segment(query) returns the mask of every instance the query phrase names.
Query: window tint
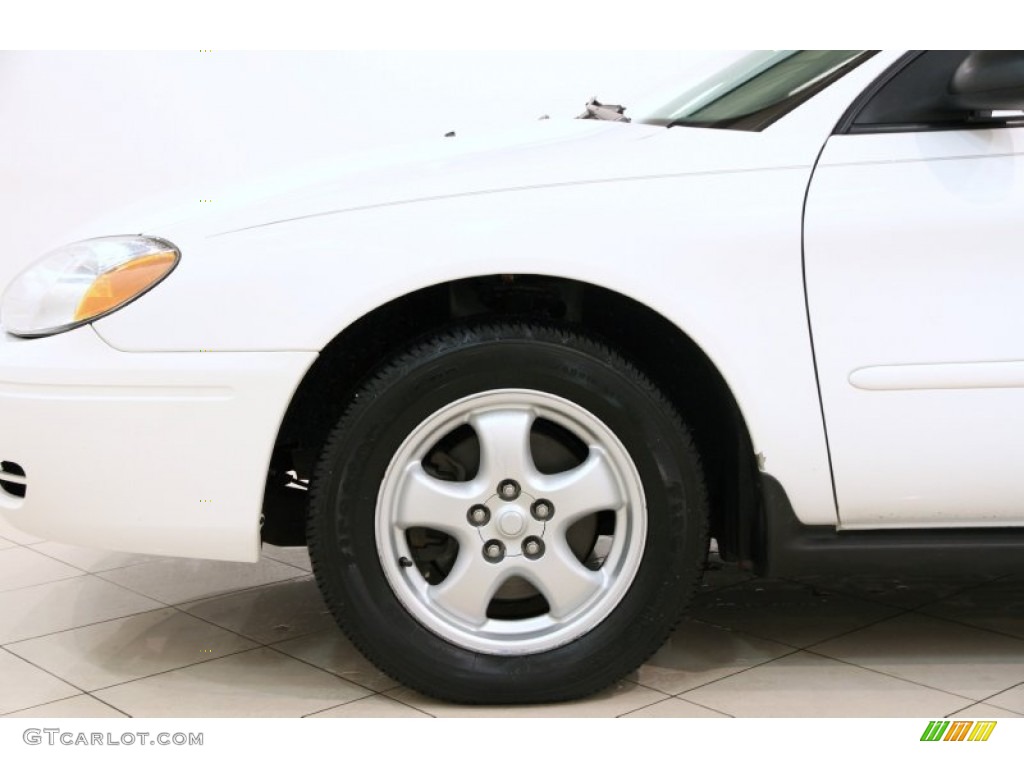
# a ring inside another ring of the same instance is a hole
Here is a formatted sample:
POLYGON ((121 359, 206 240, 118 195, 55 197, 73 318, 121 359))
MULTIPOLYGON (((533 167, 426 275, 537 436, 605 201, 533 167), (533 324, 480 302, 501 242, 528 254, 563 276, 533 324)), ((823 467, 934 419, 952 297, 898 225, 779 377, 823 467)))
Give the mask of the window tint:
MULTIPOLYGON (((1016 110, 984 112, 956 106, 950 87, 955 72, 971 51, 929 51, 913 52, 899 62, 874 87, 874 92, 868 91, 848 112, 837 128, 837 132, 866 133, 1006 127, 1023 124, 1021 116, 1016 110)), ((1024 51, 1010 53, 1024 58, 1024 51)))
POLYGON ((687 89, 667 103, 639 118, 637 122, 673 127, 680 125, 754 131, 761 130, 791 111, 866 60, 873 53, 866 51, 787 51, 754 51, 705 80, 687 89))
POLYGON ((853 122, 853 130, 868 128, 877 129, 889 127, 906 129, 910 127, 934 127, 962 123, 969 113, 950 106, 948 87, 955 71, 970 51, 930 51, 921 53, 906 65, 881 88, 859 112, 853 122))

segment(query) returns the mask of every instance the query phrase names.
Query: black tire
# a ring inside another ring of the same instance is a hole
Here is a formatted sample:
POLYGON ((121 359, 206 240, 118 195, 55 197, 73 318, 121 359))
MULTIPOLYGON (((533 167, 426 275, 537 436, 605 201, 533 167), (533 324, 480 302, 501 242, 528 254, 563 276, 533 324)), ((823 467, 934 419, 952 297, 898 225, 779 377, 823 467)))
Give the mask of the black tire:
POLYGON ((442 334, 395 357, 365 382, 327 441, 311 482, 308 540, 314 571, 324 598, 343 631, 372 662, 399 682, 434 697, 458 702, 505 704, 561 701, 595 693, 632 671, 660 647, 679 620, 699 577, 707 549, 707 500, 698 454, 677 412, 652 383, 616 353, 575 331, 520 323, 468 327, 442 334), (423 468, 447 493, 485 482, 493 467, 479 445, 475 469, 470 448, 484 440, 471 428, 452 433, 424 465, 397 460, 409 447, 414 435, 433 436, 427 426, 464 407, 477 424, 512 424, 522 410, 544 416, 529 428, 529 466, 551 462, 537 488, 565 477, 566 499, 583 499, 590 488, 580 464, 593 457, 609 487, 623 492, 611 511, 587 515, 560 538, 553 520, 543 523, 526 514, 542 493, 524 486, 513 501, 501 501, 489 485, 489 497, 469 500, 490 506, 487 527, 446 537, 425 528, 401 528, 402 514, 422 511, 401 495, 423 468), (517 587, 505 581, 501 594, 513 597, 488 603, 486 617, 449 611, 448 604, 418 594, 436 595, 450 577, 452 587, 478 587, 454 563, 484 570, 474 536, 501 540, 504 567, 527 575, 517 587), (574 444, 573 418, 579 419, 581 433, 605 436, 589 449, 574 444), (544 556, 530 561, 527 541, 516 536, 538 531, 544 556), (566 595, 567 581, 603 586, 566 595), (594 543, 611 529, 603 561, 594 543), (531 569, 543 562, 550 570, 534 580, 531 569), (565 605, 556 616, 548 595, 565 605), (564 414, 570 427, 550 426, 564 414), (563 557, 570 549, 580 564, 563 557))

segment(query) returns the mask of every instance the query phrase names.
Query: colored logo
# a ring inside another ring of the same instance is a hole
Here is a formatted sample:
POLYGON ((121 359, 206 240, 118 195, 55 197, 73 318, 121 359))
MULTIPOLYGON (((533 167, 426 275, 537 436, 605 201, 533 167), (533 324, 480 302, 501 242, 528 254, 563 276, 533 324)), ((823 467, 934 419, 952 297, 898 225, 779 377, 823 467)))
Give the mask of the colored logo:
POLYGON ((930 721, 920 739, 922 741, 987 741, 996 726, 997 721, 930 721))

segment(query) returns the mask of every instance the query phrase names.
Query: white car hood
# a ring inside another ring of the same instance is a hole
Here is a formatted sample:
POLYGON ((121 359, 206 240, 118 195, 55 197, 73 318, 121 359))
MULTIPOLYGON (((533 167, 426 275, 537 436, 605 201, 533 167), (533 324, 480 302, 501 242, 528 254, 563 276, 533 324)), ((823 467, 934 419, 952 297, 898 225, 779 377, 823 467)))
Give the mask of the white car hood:
POLYGON ((322 162, 273 177, 246 181, 211 193, 206 203, 194 199, 194 190, 164 195, 160 201, 149 200, 92 223, 74 239, 113 234, 141 233, 172 238, 179 234, 190 239, 229 235, 234 232, 386 205, 399 205, 440 198, 625 179, 757 169, 792 165, 793 158, 769 150, 762 134, 720 130, 662 127, 588 120, 550 121, 528 125, 519 131, 475 139, 455 136, 419 145, 381 149, 322 162))

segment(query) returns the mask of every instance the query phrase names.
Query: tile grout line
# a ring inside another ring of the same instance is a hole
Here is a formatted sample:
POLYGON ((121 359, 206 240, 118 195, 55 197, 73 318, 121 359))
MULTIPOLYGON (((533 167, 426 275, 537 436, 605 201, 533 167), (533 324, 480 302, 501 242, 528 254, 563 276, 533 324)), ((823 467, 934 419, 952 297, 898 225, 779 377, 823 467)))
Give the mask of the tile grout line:
POLYGON ((16 653, 15 651, 8 648, 3 648, 4 651, 25 663, 41 671, 45 674, 58 680, 70 686, 79 692, 70 696, 63 696, 47 702, 43 702, 32 706, 37 706, 62 700, 88 692, 79 686, 48 670, 42 667, 38 664, 16 653))
POLYGON ((678 694, 672 697, 692 705, 704 708, 730 718, 737 719, 737 715, 714 708, 707 705, 698 703, 685 698, 682 694, 678 694))
MULTIPOLYGON (((87 572, 82 576, 92 576, 107 584, 123 589, 136 595, 152 601, 158 603, 158 608, 149 607, 138 611, 131 611, 119 616, 114 616, 62 629, 9 641, 5 644, 0 644, 0 647, 5 648, 13 644, 33 640, 104 623, 152 612, 166 608, 173 608, 173 606, 134 590, 117 584, 104 578, 99 573, 87 572)), ((71 578, 82 578, 80 576, 71 578)))
POLYGON ((436 719, 440 719, 439 716, 425 710, 418 706, 404 702, 389 694, 396 689, 403 687, 400 685, 379 693, 382 696, 405 706, 407 706, 432 718, 436 719))
POLYGON ((900 681, 945 694, 967 700, 973 704, 980 703, 980 700, 977 700, 970 696, 936 687, 936 686, 905 678, 895 674, 871 668, 858 663, 830 656, 824 653, 812 650, 804 649, 804 652, 835 662, 900 681))
POLYGON ((48 540, 42 539, 37 541, 33 541, 28 543, 24 543, 18 542, 12 539, 5 539, 12 544, 17 547, 21 547, 30 548, 34 545, 44 543, 48 540))
MULTIPOLYGON (((310 575, 298 569, 300 574, 260 584, 252 585, 200 597, 187 599, 174 603, 168 603, 161 599, 147 595, 137 589, 123 585, 103 576, 121 568, 107 570, 100 572, 91 572, 87 574, 99 578, 108 583, 160 603, 169 607, 232 595, 282 582, 297 580, 310 575)), ((283 563, 278 563, 293 568, 295 567, 283 563)), ((136 566, 124 566, 127 568, 136 566)), ((143 563, 136 565, 147 565, 143 563)))
MULTIPOLYGON (((872 620, 851 629, 813 641, 805 645, 796 645, 757 633, 748 629, 740 629, 722 624, 718 624, 690 615, 689 618, 723 629, 742 632, 756 638, 802 650, 821 643, 828 642, 886 621, 897 618, 913 611, 914 610, 888 604, 883 604, 896 612, 886 616, 872 620)), ((861 602, 876 605, 880 604, 854 597, 861 602)), ((814 586, 798 582, 788 582, 808 587, 814 586)), ((713 611, 714 607, 706 607, 701 610, 709 612, 713 611)), ((850 596, 839 594, 840 597, 849 598, 850 596)))
POLYGON ((68 701, 83 695, 128 717, 134 719, 134 717, 115 706, 99 699, 86 690, 81 693, 46 702, 28 707, 15 710, 2 714, 3 717, 20 713, 38 707, 68 701))
POLYGON ((0 589, 0 595, 5 595, 25 589, 29 589, 56 584, 85 576, 93 575, 85 572, 75 575, 62 577, 48 581, 20 586, 7 589, 0 589))
POLYGON ((990 703, 990 699, 1007 692, 1022 685, 1022 683, 1020 682, 996 692, 974 702, 978 704, 986 703, 993 706, 1024 716, 1024 712, 1019 712, 1006 707, 990 703))
POLYGON ((911 612, 924 618, 947 623, 965 628, 983 632, 1006 638, 1024 642, 1024 637, 1019 635, 1015 635, 999 630, 967 622, 963 620, 919 612, 915 610, 911 612))
POLYGON ((96 693, 110 690, 117 687, 130 684, 151 678, 189 668, 218 661, 245 653, 260 650, 260 648, 247 648, 227 653, 218 657, 210 659, 202 659, 198 661, 188 663, 172 669, 151 673, 127 680, 91 689, 83 692, 93 695, 105 704, 110 704, 102 699, 95 696, 96 693))
MULTIPOLYGON (((313 669, 330 675, 342 681, 368 692, 366 696, 362 696, 357 699, 334 706, 343 706, 349 703, 367 698, 378 693, 364 685, 352 681, 339 674, 332 671, 315 665, 303 659, 292 656, 270 646, 264 645, 263 648, 291 660, 296 661, 313 669)), ((327 709, 334 708, 329 706, 327 709)))
POLYGON ((89 692, 87 692, 86 695, 103 705, 109 707, 131 719, 135 719, 134 716, 111 703, 102 700, 94 696, 89 692))
POLYGON ((109 622, 158 611, 172 606, 161 606, 156 608, 149 608, 139 611, 90 622, 72 627, 16 639, 0 644, 0 648, 10 651, 10 646, 20 643, 52 636, 109 622))
MULTIPOLYGON (((1024 638, 997 630, 969 623, 959 620, 920 612, 917 608, 908 608, 890 616, 870 622, 860 627, 812 643, 802 648, 805 650, 832 641, 891 620, 900 619, 909 616, 915 616, 982 632, 1018 641, 1024 643, 1024 638)), ((937 602, 947 598, 940 598, 937 602)))
MULTIPOLYGON (((637 687, 642 688, 660 694, 671 697, 673 694, 665 692, 650 685, 643 683, 638 680, 628 680, 627 677, 622 677, 619 682, 623 682, 630 683, 637 687)), ((608 690, 617 683, 614 683, 603 690, 608 690)))
MULTIPOLYGON (((128 680, 89 690, 83 692, 110 706, 115 706, 94 694, 110 690, 114 688, 190 668, 219 661, 231 657, 260 650, 267 650, 290 660, 299 662, 311 668, 325 673, 368 692, 363 696, 324 709, 330 709, 367 698, 379 693, 330 671, 291 656, 261 643, 258 647, 237 650, 212 659, 203 659, 174 668, 144 675, 128 680)), ((123 713, 131 717, 135 716, 128 713, 123 713)))
POLYGON ((691 620, 696 621, 716 629, 723 630, 729 632, 739 632, 747 635, 755 639, 773 643, 785 646, 794 650, 802 650, 805 646, 799 646, 788 642, 784 642, 748 629, 740 629, 721 623, 715 623, 706 618, 697 618, 693 616, 688 616, 691 620))
POLYGON ((275 562, 290 566, 290 567, 297 568, 311 574, 312 572, 311 568, 307 570, 305 567, 296 565, 268 554, 265 554, 261 551, 260 557, 272 560, 275 562))
POLYGON ((26 545, 26 548, 33 552, 56 562, 76 569, 84 573, 90 573, 88 570, 62 560, 47 553, 35 548, 41 544, 51 543, 45 540, 40 542, 36 542, 30 545, 26 545))
MULTIPOLYGON (((140 561, 96 570, 91 570, 67 561, 47 552, 37 549, 38 545, 53 543, 59 544, 62 542, 53 542, 48 539, 25 546, 32 551, 61 563, 81 570, 85 573, 94 575, 98 573, 119 570, 135 566, 158 562, 162 560, 170 560, 177 559, 172 556, 162 555, 151 555, 143 553, 104 551, 114 555, 137 555, 148 559, 140 561)), ((87 547, 80 547, 84 549, 92 549, 87 547)), ((65 545, 69 546, 79 546, 77 545, 65 545)))
POLYGON ((893 620, 912 612, 910 609, 901 609, 894 606, 888 606, 897 610, 896 612, 890 615, 870 621, 857 627, 809 643, 800 647, 801 650, 806 650, 811 647, 835 640, 885 622, 893 620))
POLYGON ((73 694, 55 699, 31 705, 27 707, 23 707, 5 712, 0 712, 0 717, 6 718, 11 715, 15 715, 22 712, 38 707, 70 700, 79 696, 84 695, 88 696, 88 692, 82 691, 82 692, 73 694))
POLYGON ((920 604, 910 610, 916 611, 921 609, 947 600, 951 598, 981 587, 987 586, 1010 577, 1007 573, 1003 575, 987 578, 981 581, 965 587, 956 589, 948 594, 920 604))
POLYGON ((749 671, 794 655, 804 651, 804 649, 787 646, 793 649, 788 652, 781 655, 752 665, 743 669, 732 672, 710 681, 686 689, 675 694, 667 694, 670 696, 677 697, 681 697, 685 694, 689 693, 749 671))
POLYGON ((300 576, 292 577, 278 581, 268 582, 264 584, 251 586, 191 599, 184 600, 177 603, 169 603, 146 594, 134 588, 122 585, 105 578, 102 574, 110 571, 105 571, 100 573, 92 573, 88 574, 98 578, 109 584, 158 603, 163 607, 170 608, 182 613, 207 622, 222 629, 227 629, 192 614, 180 607, 186 604, 227 597, 279 583, 283 583, 304 578, 300 576))
POLYGON ((278 582, 271 582, 267 584, 249 587, 237 591, 219 594, 194 600, 188 600, 167 606, 185 615, 204 622, 214 627, 233 634, 255 643, 260 647, 270 647, 273 643, 284 642, 288 640, 302 638, 321 630, 316 630, 291 637, 266 643, 256 638, 239 631, 221 625, 208 618, 194 614, 180 607, 190 603, 199 603, 219 599, 265 588, 280 584, 296 582, 304 579, 305 577, 299 576, 278 582))
POLYGON ((299 719, 305 719, 321 713, 360 702, 372 698, 377 695, 377 692, 372 691, 366 695, 350 701, 328 707, 301 715, 299 719))
POLYGON ((616 719, 624 717, 635 712, 641 711, 648 708, 669 700, 672 698, 671 694, 666 694, 662 691, 658 691, 642 684, 637 681, 636 686, 642 688, 661 694, 663 697, 655 701, 649 703, 621 713, 614 716, 616 719))
MULTIPOLYGON (((263 645, 270 650, 274 651, 294 660, 304 663, 312 667, 333 675, 344 681, 365 689, 370 690, 375 694, 379 694, 402 687, 401 683, 395 682, 395 685, 379 691, 371 688, 364 684, 351 679, 324 667, 320 667, 307 660, 292 654, 285 650, 273 647, 274 644, 285 642, 298 638, 289 638, 285 640, 263 645)), ((353 644, 352 648, 356 653, 362 656, 361 652, 353 644)), ((298 637, 308 637, 317 632, 313 632, 298 637)), ((337 632, 344 637, 344 634, 339 627, 337 632)))
POLYGON ((1001 706, 987 703, 987 698, 973 703, 945 715, 943 717, 953 717, 958 713, 975 706, 981 705, 985 705, 1005 711, 1008 717, 1024 717, 1024 714, 1001 706))
POLYGON ((1006 574, 983 578, 982 580, 961 588, 957 588, 947 594, 910 607, 890 602, 870 596, 866 596, 851 590, 845 590, 840 587, 824 587, 811 581, 784 577, 780 577, 780 581, 834 593, 840 596, 852 598, 865 602, 913 612, 923 607, 946 600, 967 591, 981 587, 1006 578, 1006 574))

